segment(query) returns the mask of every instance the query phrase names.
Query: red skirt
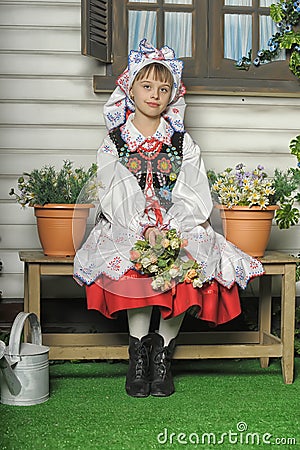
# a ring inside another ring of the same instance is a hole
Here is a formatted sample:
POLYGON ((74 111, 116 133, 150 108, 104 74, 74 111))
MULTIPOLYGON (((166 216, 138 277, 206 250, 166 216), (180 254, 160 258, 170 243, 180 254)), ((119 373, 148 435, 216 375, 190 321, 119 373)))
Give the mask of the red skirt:
POLYGON ((240 300, 237 285, 235 284, 229 289, 223 286, 214 280, 206 284, 201 288, 193 288, 192 284, 181 283, 177 284, 174 288, 164 292, 160 292, 154 291, 150 284, 152 280, 148 277, 140 274, 134 270, 130 270, 118 280, 113 280, 104 275, 99 277, 96 282, 86 287, 87 305, 88 309, 97 310, 106 317, 112 319, 116 319, 118 311, 149 306, 158 306, 160 310, 163 319, 175 317, 187 311, 192 313, 193 316, 208 322, 214 326, 223 324, 237 317, 241 312, 240 300))

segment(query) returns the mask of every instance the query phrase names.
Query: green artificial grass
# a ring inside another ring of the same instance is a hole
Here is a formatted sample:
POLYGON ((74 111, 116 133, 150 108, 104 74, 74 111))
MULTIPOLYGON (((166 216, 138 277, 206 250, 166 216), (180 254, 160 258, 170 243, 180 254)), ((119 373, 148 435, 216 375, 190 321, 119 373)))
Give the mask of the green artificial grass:
POLYGON ((299 413, 300 395, 300 358, 295 359, 296 374, 294 384, 285 385, 282 378, 280 360, 272 360, 269 368, 261 370, 258 360, 221 360, 173 361, 173 372, 175 381, 176 393, 170 397, 137 399, 127 396, 124 387, 127 362, 100 362, 56 363, 50 365, 50 399, 43 404, 31 406, 0 406, 0 450, 35 450, 46 449, 53 450, 68 449, 72 450, 109 449, 125 450, 171 449, 250 449, 271 448, 300 449, 300 417, 299 413))

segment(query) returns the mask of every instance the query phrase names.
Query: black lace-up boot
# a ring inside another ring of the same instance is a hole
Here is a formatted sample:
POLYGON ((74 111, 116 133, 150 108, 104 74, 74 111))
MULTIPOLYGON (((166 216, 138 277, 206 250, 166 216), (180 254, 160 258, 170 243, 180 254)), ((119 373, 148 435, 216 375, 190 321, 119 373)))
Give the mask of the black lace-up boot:
POLYGON ((175 346, 175 339, 171 340, 168 346, 164 346, 164 340, 162 336, 155 332, 152 343, 153 344, 150 359, 150 364, 151 386, 150 395, 160 397, 165 397, 169 396, 174 393, 175 389, 174 386, 173 379, 170 368, 171 364, 171 360, 174 352, 175 346))
POLYGON ((129 366, 126 378, 126 382, 125 386, 127 394, 133 397, 145 397, 149 396, 150 391, 149 372, 149 361, 151 341, 151 336, 147 335, 140 340, 137 338, 130 336, 129 339, 129 366))

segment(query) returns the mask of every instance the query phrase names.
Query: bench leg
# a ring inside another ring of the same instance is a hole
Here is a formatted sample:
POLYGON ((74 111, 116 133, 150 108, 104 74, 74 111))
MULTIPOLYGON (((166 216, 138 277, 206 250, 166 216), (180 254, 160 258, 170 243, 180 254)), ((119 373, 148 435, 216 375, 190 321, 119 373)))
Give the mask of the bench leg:
MULTIPOLYGON (((24 312, 28 312, 29 310, 29 284, 28 265, 25 261, 24 268, 24 304, 23 308, 24 312)), ((29 340, 29 325, 27 320, 24 325, 24 342, 28 342, 29 340)))
MULTIPOLYGON (((265 275, 260 278, 259 306, 259 328, 260 344, 264 344, 264 333, 270 333, 271 329, 271 322, 272 300, 272 292, 271 294, 272 286, 272 279, 270 275, 265 275)), ((262 368, 267 368, 269 365, 269 357, 260 357, 260 364, 262 368)))
MULTIPOLYGON (((27 312, 35 313, 40 321, 40 264, 31 264, 26 263, 24 270, 24 311, 27 312)), ((29 326, 26 320, 25 327, 24 339, 27 343, 30 339, 29 326)))
POLYGON ((282 293, 281 316, 281 327, 282 355, 282 359, 281 361, 284 383, 289 384, 293 383, 294 371, 294 339, 295 317, 295 306, 296 284, 296 266, 291 264, 289 265, 285 265, 285 270, 284 275, 282 278, 282 293))

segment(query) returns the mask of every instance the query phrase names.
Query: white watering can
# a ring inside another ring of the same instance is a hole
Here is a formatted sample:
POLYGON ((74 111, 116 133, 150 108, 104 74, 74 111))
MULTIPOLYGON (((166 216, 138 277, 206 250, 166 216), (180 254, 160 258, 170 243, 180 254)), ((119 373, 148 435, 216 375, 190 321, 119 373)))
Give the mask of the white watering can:
POLYGON ((42 339, 41 328, 36 314, 30 313, 20 312, 15 319, 10 333, 9 346, 5 346, 4 342, 0 341, 0 371, 1 393, 1 404, 24 406, 39 404, 49 399, 49 362, 48 357, 49 351, 49 347, 42 345, 42 339), (25 322, 28 317, 31 329, 31 343, 21 343, 21 336, 25 322))

